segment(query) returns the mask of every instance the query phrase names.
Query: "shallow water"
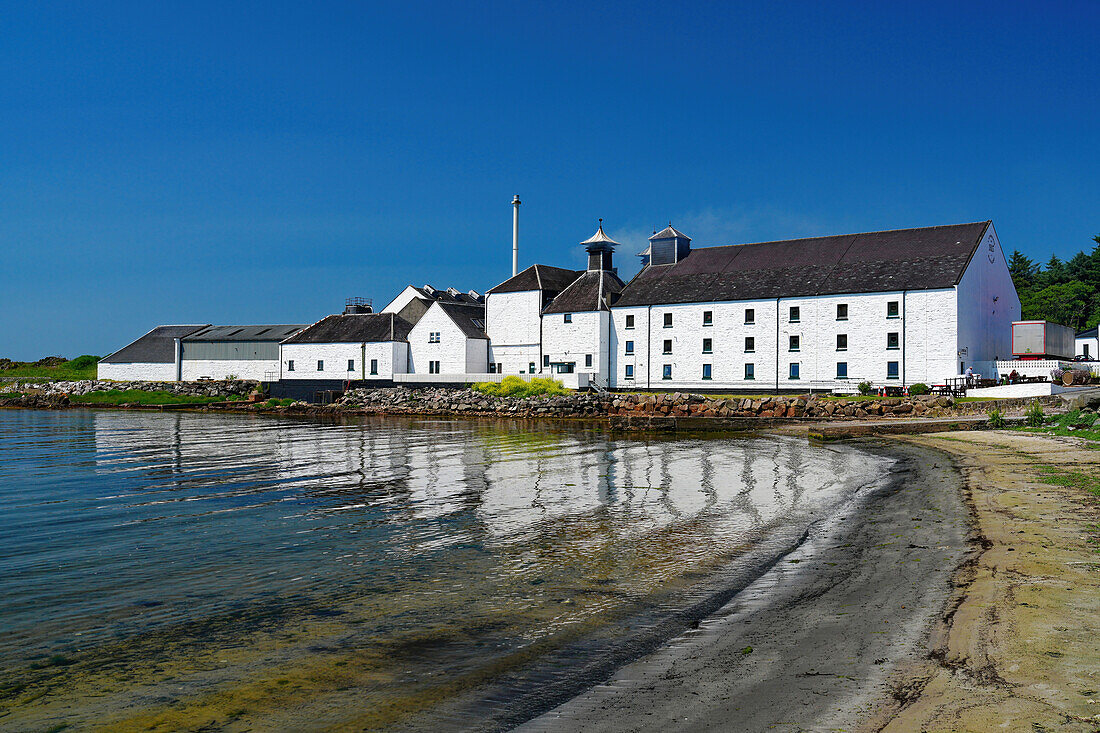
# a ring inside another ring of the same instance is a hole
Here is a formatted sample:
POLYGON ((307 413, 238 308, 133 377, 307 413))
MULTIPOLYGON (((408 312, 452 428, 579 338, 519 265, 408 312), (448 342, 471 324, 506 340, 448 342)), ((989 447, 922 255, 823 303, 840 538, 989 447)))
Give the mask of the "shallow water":
POLYGON ((516 700, 550 702, 585 665, 611 653, 625 636, 660 632, 670 612, 714 590, 737 565, 772 540, 791 538, 887 472, 891 460, 859 450, 772 438, 615 438, 595 428, 514 422, 364 420, 337 424, 204 414, 0 411, 0 710, 0 729, 103 726, 115 730, 425 727, 499 727, 523 715, 516 700))

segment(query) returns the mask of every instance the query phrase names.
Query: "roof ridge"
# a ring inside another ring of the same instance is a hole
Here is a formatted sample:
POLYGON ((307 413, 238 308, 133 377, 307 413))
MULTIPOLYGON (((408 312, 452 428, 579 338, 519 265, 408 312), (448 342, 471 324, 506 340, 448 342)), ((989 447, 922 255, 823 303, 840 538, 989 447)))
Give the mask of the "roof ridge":
POLYGON ((970 226, 978 224, 991 224, 992 220, 973 221, 947 225, 939 225, 920 227, 908 227, 860 232, 802 237, 789 239, 769 240, 722 245, 714 245, 707 247, 696 247, 692 249, 713 249, 721 247, 740 247, 765 244, 772 244, 782 242, 792 242, 809 241, 842 237, 852 237, 908 231, 915 231, 956 227, 970 226))

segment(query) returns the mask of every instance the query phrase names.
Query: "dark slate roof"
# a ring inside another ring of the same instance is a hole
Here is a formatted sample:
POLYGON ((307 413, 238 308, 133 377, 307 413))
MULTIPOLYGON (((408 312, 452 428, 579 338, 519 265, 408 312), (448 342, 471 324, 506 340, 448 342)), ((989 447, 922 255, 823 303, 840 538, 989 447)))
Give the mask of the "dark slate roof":
POLYGON ((677 238, 679 238, 691 241, 690 237, 676 230, 671 224, 663 230, 652 235, 649 239, 650 241, 677 238))
POLYGON ((469 338, 476 338, 483 339, 487 338, 485 331, 485 305, 448 303, 440 302, 439 306, 463 332, 469 338))
POLYGON ((210 326, 189 335, 183 340, 190 342, 200 341, 205 342, 281 342, 304 328, 306 324, 291 325, 287 324, 278 325, 220 326, 210 326))
POLYGON ((472 291, 465 293, 456 290, 452 293, 449 289, 442 290, 426 285, 422 287, 412 287, 425 299, 433 301, 456 303, 466 303, 475 304, 484 302, 484 296, 477 294, 472 291))
POLYGON ((308 343, 354 343, 400 341, 406 341, 412 325, 393 313, 379 313, 377 314, 348 314, 330 315, 282 342, 287 344, 308 343))
POLYGON ((834 294, 948 288, 957 284, 991 222, 986 222, 693 249, 676 264, 645 267, 624 289, 617 306, 761 299, 834 294))
POLYGON ((580 276, 585 271, 578 271, 537 264, 531 266, 509 279, 489 290, 488 293, 518 292, 540 290, 559 293, 580 276))
POLYGON ((175 363, 175 345, 174 340, 208 327, 209 323, 195 325, 168 325, 156 327, 140 338, 119 350, 103 358, 100 362, 113 363, 175 363))
POLYGON ((614 303, 625 286, 615 273, 607 271, 586 271, 563 291, 544 309, 544 313, 560 313, 608 310, 608 303, 614 303))
POLYGON ((1093 328, 1082 331, 1076 334, 1075 338, 1097 338, 1098 334, 1098 327, 1093 327, 1093 328))

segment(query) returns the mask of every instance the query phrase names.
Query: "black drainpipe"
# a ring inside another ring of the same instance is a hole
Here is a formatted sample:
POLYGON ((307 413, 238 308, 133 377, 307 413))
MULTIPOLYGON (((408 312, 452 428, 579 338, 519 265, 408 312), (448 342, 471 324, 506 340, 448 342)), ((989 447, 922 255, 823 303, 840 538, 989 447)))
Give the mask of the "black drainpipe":
POLYGON ((776 358, 775 381, 775 388, 778 393, 779 387, 779 362, 780 320, 780 300, 778 297, 776 300, 776 358))

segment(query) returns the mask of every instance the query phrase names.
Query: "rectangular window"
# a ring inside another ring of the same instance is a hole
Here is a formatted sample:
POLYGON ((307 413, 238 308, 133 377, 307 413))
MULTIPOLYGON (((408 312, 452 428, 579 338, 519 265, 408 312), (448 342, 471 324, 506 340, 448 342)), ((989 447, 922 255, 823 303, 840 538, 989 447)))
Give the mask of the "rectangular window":
POLYGON ((566 323, 572 323, 572 314, 570 313, 566 313, 564 314, 563 315, 563 322, 566 323))
POLYGON ((429 337, 429 343, 440 343, 440 332, 430 332, 429 337))
POLYGON ((664 364, 662 371, 662 379, 667 380, 671 380, 672 376, 672 364, 664 364))
POLYGON ((440 361, 429 361, 429 374, 437 374, 441 373, 440 366, 440 361))
POLYGON ((378 375, 378 359, 370 359, 370 375, 378 375))
POLYGON ((625 378, 630 380, 634 379, 634 365, 625 365, 625 378))
POLYGON ((888 361, 887 364, 887 379, 899 379, 899 362, 895 361, 888 361))
POLYGON ((625 353, 628 355, 634 355, 634 341, 629 340, 625 342, 625 353))
POLYGON ((529 373, 531 374, 535 374, 536 372, 536 366, 535 362, 530 362, 529 365, 529 373))
POLYGON ((489 373, 495 373, 496 371, 496 364, 494 363, 489 363, 488 365, 489 373))
POLYGON ((496 372, 502 374, 503 372, 503 367, 502 363, 497 363, 496 366, 496 372))
POLYGON ((712 338, 703 338, 702 351, 704 354, 708 354, 712 353, 712 338))
POLYGON ((899 336, 898 332, 891 332, 887 334, 887 344, 886 348, 892 350, 899 349, 899 336))
POLYGON ((672 327, 673 323, 673 313, 665 313, 663 317, 664 327, 668 328, 672 327))
POLYGON ((745 337, 745 349, 744 349, 746 353, 754 353, 755 349, 755 341, 754 337, 745 337))
POLYGON ((593 363, 593 354, 585 354, 585 367, 592 367, 593 363))
POLYGON ((797 335, 790 335, 789 338, 789 351, 796 352, 800 350, 800 337, 797 335))
POLYGON ((800 322, 800 308, 796 306, 790 307, 789 316, 789 322, 794 323, 800 322))
POLYGON ((754 363, 746 363, 744 368, 745 380, 755 380, 754 363))
POLYGON ((836 307, 837 312, 836 315, 836 320, 843 321, 848 319, 848 304, 838 304, 836 307))
POLYGON ((550 365, 550 356, 548 355, 544 355, 543 360, 543 367, 549 367, 550 365))
POLYGON ((900 312, 899 301, 889 301, 887 304, 887 318, 900 318, 900 312))
POLYGON ((745 309, 745 317, 744 324, 755 324, 755 310, 751 308, 745 309))
POLYGON ((848 343, 847 334, 838 334, 836 337, 836 351, 846 351, 848 343))
POLYGON ((839 379, 846 379, 848 376, 847 362, 837 362, 836 369, 836 377, 839 379))
POLYGON ((354 361, 353 359, 349 359, 347 363, 347 371, 352 372, 355 370, 354 361))
POLYGON ((289 360, 288 363, 288 371, 292 372, 295 371, 294 360, 289 360))
POLYGON ((702 370, 702 380, 708 380, 712 379, 712 365, 708 363, 703 365, 702 370))
POLYGON ((713 323, 713 316, 712 311, 703 311, 703 319, 702 326, 711 326, 713 323))
POLYGON ((634 315, 627 315, 625 318, 625 329, 634 329, 634 321, 635 319, 634 315))
POLYGON ((789 379, 796 380, 800 378, 800 363, 789 363, 789 379))
POLYGON ((322 360, 318 360, 317 363, 317 371, 320 372, 324 370, 324 361, 322 360))
POLYGON ((663 341, 663 354, 672 354, 672 345, 673 343, 671 339, 667 339, 663 341))

